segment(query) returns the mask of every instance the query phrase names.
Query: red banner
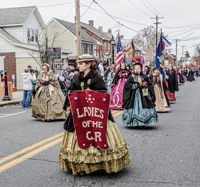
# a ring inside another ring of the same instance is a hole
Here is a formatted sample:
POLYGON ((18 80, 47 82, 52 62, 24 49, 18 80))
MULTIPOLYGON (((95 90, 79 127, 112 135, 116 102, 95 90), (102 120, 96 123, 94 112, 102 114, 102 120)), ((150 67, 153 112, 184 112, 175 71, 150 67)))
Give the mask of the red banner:
POLYGON ((109 146, 107 142, 106 129, 107 131, 107 123, 109 108, 110 99, 110 95, 108 94, 96 92, 94 91, 87 90, 85 91, 81 91, 75 92, 69 95, 69 96, 73 118, 77 136, 78 146, 82 149, 88 149, 91 145, 96 148, 100 148, 106 150, 110 147, 109 146))

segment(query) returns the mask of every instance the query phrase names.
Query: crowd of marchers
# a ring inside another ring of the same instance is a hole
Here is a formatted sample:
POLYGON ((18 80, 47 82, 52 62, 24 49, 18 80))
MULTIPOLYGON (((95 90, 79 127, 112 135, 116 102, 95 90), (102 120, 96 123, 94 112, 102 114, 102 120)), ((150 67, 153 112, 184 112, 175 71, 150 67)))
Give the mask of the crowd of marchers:
POLYGON ((170 102, 176 102, 175 92, 179 91, 179 86, 183 85, 187 81, 191 82, 195 80, 195 76, 198 77, 199 73, 197 69, 178 68, 178 70, 170 64, 160 73, 160 68, 145 66, 140 63, 129 64, 121 63, 120 69, 116 70, 114 65, 106 67, 89 54, 85 54, 78 58, 76 67, 72 68, 67 67, 60 76, 54 74, 49 65, 45 63, 42 66, 42 71, 34 70, 30 66, 24 70, 23 77, 23 90, 24 96, 22 105, 23 109, 32 106, 32 117, 37 118, 43 121, 52 121, 56 119, 65 119, 64 127, 65 131, 63 141, 60 148, 59 159, 59 163, 65 171, 71 170, 73 174, 78 175, 88 174, 100 170, 104 170, 108 173, 121 171, 123 166, 128 165, 131 161, 129 150, 126 140, 124 139, 116 125, 115 121, 110 110, 123 110, 122 119, 123 124, 128 128, 141 127, 158 124, 158 116, 157 112, 170 112, 170 102), (78 144, 76 130, 73 117, 72 106, 69 97, 70 93, 84 91, 89 90, 102 93, 103 92, 110 95, 110 108, 108 112, 107 127, 106 132, 109 149, 105 150, 91 146, 87 149, 81 149, 78 144))

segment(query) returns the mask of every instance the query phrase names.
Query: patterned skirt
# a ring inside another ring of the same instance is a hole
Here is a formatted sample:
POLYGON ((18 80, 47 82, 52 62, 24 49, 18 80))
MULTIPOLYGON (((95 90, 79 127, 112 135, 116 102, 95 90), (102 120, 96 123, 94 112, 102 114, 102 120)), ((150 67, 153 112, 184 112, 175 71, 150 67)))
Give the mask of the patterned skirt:
POLYGON ((157 113, 154 107, 149 109, 147 108, 143 108, 142 103, 141 97, 139 89, 137 89, 135 95, 134 108, 126 109, 124 109, 122 117, 122 120, 125 126, 131 126, 135 127, 136 126, 141 126, 152 125, 158 123, 158 118, 157 113))
POLYGON ((104 150, 97 148, 91 147, 87 149, 80 149, 78 146, 76 132, 72 132, 72 133, 65 131, 63 141, 60 148, 59 157, 59 163, 65 171, 72 169, 72 173, 75 174, 79 172, 84 171, 88 174, 98 170, 104 170, 108 173, 122 171, 122 167, 129 164, 131 161, 129 150, 126 141, 122 136, 117 127, 115 123, 109 120, 108 119, 107 132, 107 139, 109 146, 109 150, 104 150))

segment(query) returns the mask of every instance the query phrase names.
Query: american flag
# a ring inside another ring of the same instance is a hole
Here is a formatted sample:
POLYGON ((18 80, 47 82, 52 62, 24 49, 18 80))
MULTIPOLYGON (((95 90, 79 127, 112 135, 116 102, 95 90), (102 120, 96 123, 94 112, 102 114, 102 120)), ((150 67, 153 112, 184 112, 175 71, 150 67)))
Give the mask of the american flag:
POLYGON ((120 68, 120 63, 122 62, 123 58, 122 48, 121 47, 120 36, 118 33, 117 42, 117 50, 116 65, 116 73, 120 68))
POLYGON ((142 68, 143 74, 146 74, 145 68, 144 57, 143 60, 143 64, 142 68))

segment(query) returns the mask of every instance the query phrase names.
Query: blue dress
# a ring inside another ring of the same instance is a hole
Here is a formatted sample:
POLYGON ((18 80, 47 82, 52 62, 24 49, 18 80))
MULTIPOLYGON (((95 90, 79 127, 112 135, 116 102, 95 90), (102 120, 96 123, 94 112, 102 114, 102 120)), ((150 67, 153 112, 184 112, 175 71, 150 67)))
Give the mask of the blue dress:
POLYGON ((135 95, 134 106, 133 108, 125 109, 124 109, 122 117, 122 120, 125 126, 130 126, 134 127, 137 126, 141 126, 152 125, 158 123, 158 118, 157 113, 155 109, 156 108, 143 108, 142 103, 141 94, 139 89, 137 85, 138 84, 133 84, 132 89, 134 89, 136 90, 135 95))

